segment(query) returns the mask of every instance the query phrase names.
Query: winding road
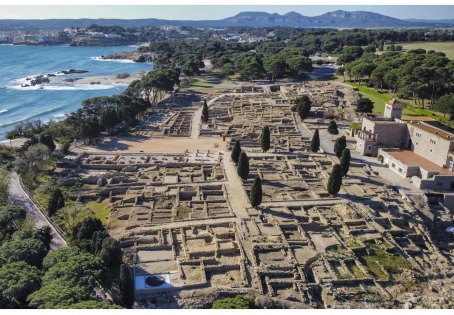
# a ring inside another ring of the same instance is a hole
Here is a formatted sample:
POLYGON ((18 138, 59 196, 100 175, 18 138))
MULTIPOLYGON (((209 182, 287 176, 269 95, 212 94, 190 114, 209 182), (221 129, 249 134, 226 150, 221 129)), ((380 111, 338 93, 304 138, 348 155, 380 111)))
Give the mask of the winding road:
POLYGON ((9 193, 10 199, 12 203, 19 206, 23 206, 29 215, 35 223, 35 228, 38 229, 43 227, 47 225, 51 227, 52 240, 51 243, 51 251, 63 247, 68 246, 66 242, 57 232, 44 215, 40 212, 36 206, 29 197, 25 191, 21 187, 18 174, 14 171, 10 173, 9 186, 9 193))

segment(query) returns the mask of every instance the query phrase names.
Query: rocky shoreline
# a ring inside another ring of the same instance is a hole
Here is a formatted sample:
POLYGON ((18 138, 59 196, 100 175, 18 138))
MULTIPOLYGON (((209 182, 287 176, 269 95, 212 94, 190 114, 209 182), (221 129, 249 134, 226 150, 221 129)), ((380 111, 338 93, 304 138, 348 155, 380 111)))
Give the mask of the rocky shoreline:
POLYGON ((45 74, 38 75, 33 77, 27 77, 26 80, 28 83, 21 84, 21 87, 29 87, 38 85, 42 85, 46 83, 50 83, 50 78, 59 75, 77 74, 90 72, 87 70, 75 69, 71 69, 69 70, 65 70, 59 71, 55 73, 45 74))
POLYGON ((121 52, 110 54, 106 56, 102 55, 97 57, 98 59, 107 60, 129 60, 135 62, 153 62, 154 60, 157 56, 157 54, 153 53, 142 53, 135 51, 131 52, 121 52))

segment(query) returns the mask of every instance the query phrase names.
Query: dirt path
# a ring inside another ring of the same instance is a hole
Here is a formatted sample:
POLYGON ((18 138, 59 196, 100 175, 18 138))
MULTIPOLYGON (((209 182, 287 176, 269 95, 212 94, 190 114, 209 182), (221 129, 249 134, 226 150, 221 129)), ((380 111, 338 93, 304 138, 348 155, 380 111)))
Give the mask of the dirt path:
POLYGON ((227 179, 225 184, 230 203, 233 211, 238 218, 244 219, 248 219, 249 215, 246 210, 247 208, 251 207, 251 206, 245 191, 242 186, 242 181, 236 172, 236 168, 234 164, 231 160, 229 152, 224 153, 223 163, 225 172, 227 179))
MULTIPOLYGON (((203 107, 203 104, 202 106, 194 112, 191 127, 192 127, 191 134, 191 138, 194 139, 198 139, 200 133, 201 119, 203 107)), ((225 94, 216 97, 208 101, 207 102, 207 106, 210 107, 214 102, 220 98, 225 96, 225 94)))
POLYGON ((26 193, 22 188, 19 181, 19 175, 15 172, 10 172, 9 189, 9 193, 10 199, 12 203, 19 206, 23 206, 35 223, 35 227, 38 229, 46 226, 50 226, 51 228, 52 239, 51 244, 51 251, 63 247, 68 246, 66 242, 56 231, 46 218, 37 208, 26 193))

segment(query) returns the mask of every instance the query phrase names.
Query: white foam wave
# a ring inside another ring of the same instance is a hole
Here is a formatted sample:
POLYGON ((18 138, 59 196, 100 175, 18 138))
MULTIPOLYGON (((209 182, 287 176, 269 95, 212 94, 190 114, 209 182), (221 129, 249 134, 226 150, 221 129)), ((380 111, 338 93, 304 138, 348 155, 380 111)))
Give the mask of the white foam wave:
POLYGON ((2 109, 4 110, 0 110, 0 114, 4 113, 8 111, 7 109, 2 109))
POLYGON ((122 63, 136 63, 132 60, 126 59, 105 59, 98 56, 94 57, 91 57, 91 59, 99 61, 113 62, 122 63))
POLYGON ((62 113, 58 114, 55 114, 52 116, 58 119, 61 119, 66 117, 66 115, 62 113))
POLYGON ((21 90, 25 91, 34 90, 103 90, 112 89, 121 86, 125 86, 118 84, 70 84, 72 85, 66 84, 46 84, 43 86, 38 86, 22 87, 21 85, 17 85, 9 86, 8 89, 21 90))

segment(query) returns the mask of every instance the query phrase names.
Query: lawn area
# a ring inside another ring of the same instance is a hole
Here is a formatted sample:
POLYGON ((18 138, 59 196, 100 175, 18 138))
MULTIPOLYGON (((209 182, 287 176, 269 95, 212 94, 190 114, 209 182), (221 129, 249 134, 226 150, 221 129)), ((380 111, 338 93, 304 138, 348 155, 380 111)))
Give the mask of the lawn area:
POLYGON ((425 51, 433 50, 437 52, 441 52, 445 53, 448 58, 452 60, 454 60, 454 42, 415 42, 413 43, 396 43, 403 46, 403 51, 408 51, 408 50, 421 48, 427 50, 425 51))
POLYGON ((359 93, 364 97, 370 99, 374 103, 374 107, 373 112, 384 113, 384 108, 385 102, 390 100, 396 97, 400 101, 407 104, 403 112, 403 116, 412 116, 411 120, 412 119, 417 119, 418 116, 421 117, 427 116, 440 121, 444 123, 451 124, 447 120, 442 117, 440 113, 433 114, 431 110, 424 110, 409 104, 412 104, 412 101, 407 99, 400 99, 391 93, 382 93, 372 88, 364 86, 359 86, 356 84, 352 84, 350 83, 353 87, 358 89, 359 93))
POLYGON ((374 104, 373 112, 377 112, 382 113, 384 112, 385 101, 375 96, 373 96, 364 92, 360 92, 362 91, 358 92, 361 94, 363 98, 367 98, 371 100, 374 104))
POLYGON ((214 91, 219 90, 231 89, 236 86, 232 85, 230 80, 224 78, 218 74, 214 73, 206 73, 189 79, 189 84, 183 88, 189 91, 193 91, 208 94, 214 91))
POLYGON ((106 224, 108 218, 110 214, 110 208, 109 204, 107 200, 104 201, 100 203, 96 201, 90 201, 85 204, 82 210, 82 212, 86 212, 90 213, 91 211, 91 216, 93 216, 101 220, 103 224, 106 224))

